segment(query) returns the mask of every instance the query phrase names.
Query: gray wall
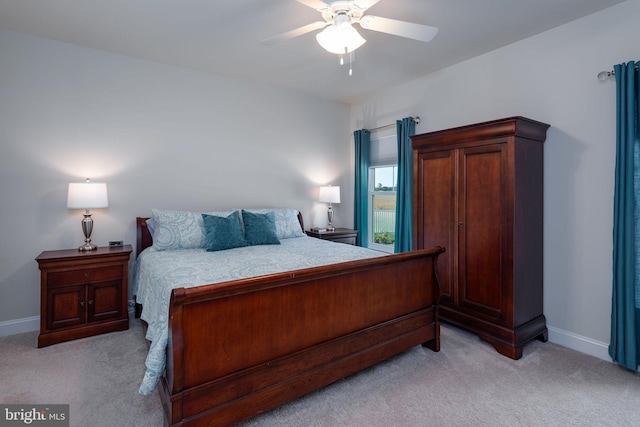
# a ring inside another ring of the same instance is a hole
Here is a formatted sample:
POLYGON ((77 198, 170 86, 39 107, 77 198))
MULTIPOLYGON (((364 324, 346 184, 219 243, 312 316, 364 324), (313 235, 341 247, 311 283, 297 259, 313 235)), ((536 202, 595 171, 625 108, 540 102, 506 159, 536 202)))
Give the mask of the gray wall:
MULTIPOLYGON (((326 224, 326 205, 316 202, 319 184, 343 185, 342 200, 351 200, 352 192, 343 179, 350 172, 348 106, 289 92, 7 31, 0 31, 0 237, 0 334, 14 333, 26 329, 37 329, 40 301, 38 268, 34 258, 42 251, 77 247, 82 242, 81 211, 66 209, 67 184, 90 178, 108 183, 110 208, 94 211, 94 242, 102 246, 112 239, 134 244, 134 217, 149 215, 151 208, 194 210, 286 206, 302 210, 308 227, 326 224)), ((352 226, 352 208, 347 202, 336 206, 336 225, 352 226)))
POLYGON ((409 115, 422 117, 423 121, 415 131, 421 133, 506 117, 521 115, 550 124, 545 150, 544 245, 544 311, 550 327, 550 340, 607 359, 610 326, 612 225, 615 148, 615 81, 600 82, 596 76, 602 70, 611 70, 614 64, 640 59, 638 17, 640 13, 640 0, 631 0, 612 8, 378 94, 352 107, 352 128, 375 127, 409 115))

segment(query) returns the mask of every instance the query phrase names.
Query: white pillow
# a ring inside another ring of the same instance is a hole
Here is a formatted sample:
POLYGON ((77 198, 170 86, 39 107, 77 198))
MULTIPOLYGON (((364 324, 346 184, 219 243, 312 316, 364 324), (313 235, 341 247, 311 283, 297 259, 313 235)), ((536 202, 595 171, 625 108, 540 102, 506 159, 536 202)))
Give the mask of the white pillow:
POLYGON ((220 212, 201 212, 179 211, 156 209, 151 209, 154 225, 153 248, 158 251, 167 250, 205 248, 207 245, 204 225, 202 213, 211 215, 227 217, 233 211, 220 212))

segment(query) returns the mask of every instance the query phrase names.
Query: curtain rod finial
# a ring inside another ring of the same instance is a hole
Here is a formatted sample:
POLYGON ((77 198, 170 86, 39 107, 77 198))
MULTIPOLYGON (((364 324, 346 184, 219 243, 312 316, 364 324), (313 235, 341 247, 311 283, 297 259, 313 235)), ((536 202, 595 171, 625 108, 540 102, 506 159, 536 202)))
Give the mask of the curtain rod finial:
POLYGON ((615 76, 615 72, 613 71, 601 71, 597 76, 599 81, 605 81, 614 76, 615 76))

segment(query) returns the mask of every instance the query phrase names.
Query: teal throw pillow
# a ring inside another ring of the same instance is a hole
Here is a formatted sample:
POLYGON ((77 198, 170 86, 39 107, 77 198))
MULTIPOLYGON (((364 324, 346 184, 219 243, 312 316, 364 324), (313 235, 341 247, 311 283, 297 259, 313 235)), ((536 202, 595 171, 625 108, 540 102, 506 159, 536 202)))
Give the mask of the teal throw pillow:
POLYGON ((261 245, 280 244, 277 234, 277 231, 275 221, 275 216, 273 212, 261 213, 253 213, 243 210, 242 213, 242 219, 244 224, 245 234, 245 239, 249 245, 261 245))
POLYGON ((240 212, 235 211, 226 217, 204 214, 202 214, 204 224, 206 240, 206 251, 216 251, 248 246, 243 234, 240 219, 240 212))

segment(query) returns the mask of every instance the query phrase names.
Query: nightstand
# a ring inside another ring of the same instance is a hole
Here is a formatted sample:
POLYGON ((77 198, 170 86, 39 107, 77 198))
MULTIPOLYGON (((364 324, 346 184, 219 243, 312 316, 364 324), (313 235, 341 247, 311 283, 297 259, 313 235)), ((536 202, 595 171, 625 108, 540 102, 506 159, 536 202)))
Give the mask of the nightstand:
POLYGON ((335 228, 335 231, 319 231, 307 230, 306 233, 309 236, 325 240, 329 240, 335 242, 344 243, 354 245, 356 244, 356 239, 358 231, 356 230, 344 228, 335 228))
POLYGON ((128 329, 128 264, 132 248, 129 244, 121 247, 100 247, 88 253, 74 249, 42 252, 36 259, 41 273, 41 299, 40 332, 38 339, 38 348, 57 343, 104 333, 128 329))

